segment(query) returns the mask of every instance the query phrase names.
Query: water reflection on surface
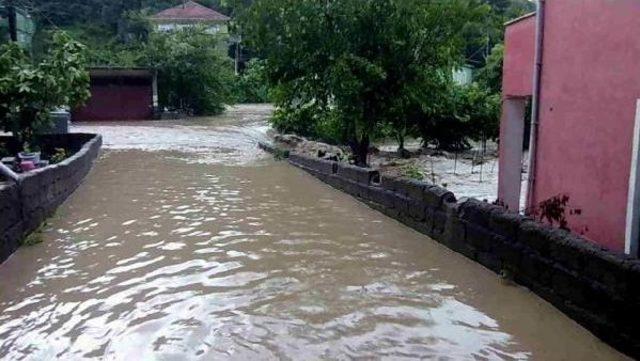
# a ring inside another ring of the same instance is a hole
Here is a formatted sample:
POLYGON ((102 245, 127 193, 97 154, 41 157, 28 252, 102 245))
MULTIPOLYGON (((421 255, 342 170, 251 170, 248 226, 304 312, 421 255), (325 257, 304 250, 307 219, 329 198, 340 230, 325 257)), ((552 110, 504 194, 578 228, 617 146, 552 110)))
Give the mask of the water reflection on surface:
MULTIPOLYGON (((45 235, 44 244, 23 248, 0 267, 0 359, 102 358, 119 360, 250 359, 407 359, 420 358, 444 360, 591 360, 620 359, 619 355, 528 291, 502 284, 494 274, 287 165, 262 158, 238 166, 234 155, 227 165, 223 151, 212 165, 188 161, 199 155, 167 149, 152 152, 122 149, 106 151, 87 181, 58 212, 45 235)), ((215 146, 206 150, 213 158, 215 146)))

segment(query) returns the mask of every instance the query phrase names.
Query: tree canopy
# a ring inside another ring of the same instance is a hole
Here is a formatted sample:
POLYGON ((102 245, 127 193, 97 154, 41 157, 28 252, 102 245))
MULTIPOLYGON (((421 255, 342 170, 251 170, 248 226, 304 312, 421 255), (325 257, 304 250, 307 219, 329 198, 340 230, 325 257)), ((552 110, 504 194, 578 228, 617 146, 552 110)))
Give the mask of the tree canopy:
POLYGON ((391 129, 402 138, 404 132, 437 110, 452 86, 451 69, 464 63, 465 32, 472 19, 485 17, 489 8, 475 1, 462 0, 440 1, 408 0, 347 0, 319 2, 312 0, 257 0, 250 9, 242 23, 249 45, 266 58, 269 79, 278 89, 277 105, 280 109, 276 124, 285 127, 301 123, 311 131, 315 128, 332 127, 351 146, 358 164, 365 164, 371 139, 384 128, 391 129), (307 118, 295 122, 296 117, 307 118))

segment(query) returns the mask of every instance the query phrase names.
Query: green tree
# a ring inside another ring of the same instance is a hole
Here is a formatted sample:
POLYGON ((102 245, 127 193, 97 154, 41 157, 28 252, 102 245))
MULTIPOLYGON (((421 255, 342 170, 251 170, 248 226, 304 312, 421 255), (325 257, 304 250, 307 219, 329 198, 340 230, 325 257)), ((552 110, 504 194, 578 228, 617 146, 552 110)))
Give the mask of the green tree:
POLYGON ((242 74, 235 79, 234 86, 234 92, 235 100, 240 103, 267 103, 270 99, 270 89, 266 77, 266 69, 264 61, 253 59, 247 63, 247 65, 242 74))
MULTIPOLYGON (((241 22, 251 47, 266 57, 269 79, 278 90, 277 105, 289 115, 299 113, 317 123, 339 122, 338 129, 344 132, 358 164, 365 165, 371 140, 389 123, 402 138, 410 127, 404 125, 406 121, 415 122, 425 108, 434 108, 432 97, 449 84, 452 68, 463 61, 464 38, 462 30, 469 19, 483 10, 473 1, 462 0, 440 1, 408 0, 347 0, 318 2, 314 0, 257 0, 241 22)), ((309 124, 308 129, 318 128, 318 124, 309 124)))
POLYGON ((195 115, 208 115, 220 113, 224 108, 224 104, 232 99, 232 87, 233 77, 231 61, 224 54, 219 45, 221 39, 208 33, 202 28, 186 28, 182 30, 168 33, 152 33, 148 45, 144 48, 141 63, 158 70, 158 80, 159 102, 162 107, 182 110, 195 115))
POLYGON ((477 17, 465 25, 466 50, 467 62, 478 68, 483 67, 492 49, 498 44, 502 43, 504 39, 504 23, 508 21, 528 13, 535 11, 535 2, 528 0, 478 0, 490 9, 481 17, 477 17))
POLYGON ((468 133, 470 138, 479 141, 486 143, 487 140, 496 140, 499 136, 499 122, 501 106, 501 97, 499 93, 494 92, 474 82, 473 84, 463 87, 461 95, 462 95, 460 113, 464 115, 469 121, 470 130, 468 133))
POLYGON ((0 123, 4 131, 11 131, 26 148, 33 143, 34 137, 38 129, 49 124, 49 112, 60 106, 75 107, 84 102, 89 96, 89 76, 85 68, 84 46, 70 38, 66 33, 59 32, 54 35, 51 48, 47 56, 41 62, 33 62, 25 51, 15 43, 5 44, 0 49, 0 123))
POLYGON ((476 77, 479 84, 484 87, 495 93, 500 93, 502 88, 502 75, 504 51, 504 45, 502 43, 495 45, 486 61, 486 63, 484 67, 478 70, 476 77))

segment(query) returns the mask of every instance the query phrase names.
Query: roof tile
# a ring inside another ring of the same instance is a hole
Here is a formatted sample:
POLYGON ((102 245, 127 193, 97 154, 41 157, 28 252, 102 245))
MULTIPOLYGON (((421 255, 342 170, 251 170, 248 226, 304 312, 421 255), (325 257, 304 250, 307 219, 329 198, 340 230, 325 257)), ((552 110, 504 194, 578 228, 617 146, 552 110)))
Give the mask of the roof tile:
POLYGON ((212 9, 206 7, 193 1, 186 1, 185 3, 162 11, 152 16, 152 19, 157 20, 189 21, 228 21, 230 18, 212 9))

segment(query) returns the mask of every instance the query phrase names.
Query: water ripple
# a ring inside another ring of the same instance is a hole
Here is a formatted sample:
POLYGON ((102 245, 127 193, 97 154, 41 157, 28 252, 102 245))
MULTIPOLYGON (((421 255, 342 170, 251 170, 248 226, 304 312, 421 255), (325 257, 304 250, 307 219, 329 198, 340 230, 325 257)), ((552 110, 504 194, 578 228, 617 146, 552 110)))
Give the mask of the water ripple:
MULTIPOLYGON (((176 153, 174 147, 193 146, 203 151, 198 142, 225 144, 241 153, 246 145, 231 145, 239 129, 191 129, 201 138, 180 140, 156 153, 135 150, 108 152, 88 179, 56 215, 42 245, 23 248, 0 267, 0 358, 9 360, 88 359, 124 360, 299 359, 353 359, 523 360, 614 359, 621 357, 548 305, 522 289, 503 285, 492 273, 282 163, 206 165, 183 161, 195 154, 176 153)), ((137 139, 135 133, 118 134, 144 149, 156 149, 163 140, 154 136, 171 134, 175 129, 157 129, 153 125, 147 139, 137 139)), ((206 152, 227 162, 227 152, 207 147, 206 152)))

